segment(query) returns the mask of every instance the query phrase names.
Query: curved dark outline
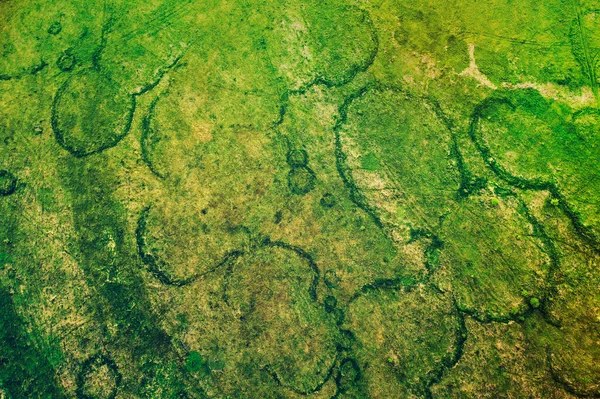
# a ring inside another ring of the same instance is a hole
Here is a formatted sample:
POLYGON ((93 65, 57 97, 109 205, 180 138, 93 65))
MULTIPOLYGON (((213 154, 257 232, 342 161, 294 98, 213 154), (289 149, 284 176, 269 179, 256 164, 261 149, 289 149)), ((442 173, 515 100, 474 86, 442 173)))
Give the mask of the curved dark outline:
POLYGON ((461 199, 466 198, 470 195, 479 192, 489 185, 487 179, 483 177, 473 175, 466 165, 458 144, 458 139, 455 134, 452 134, 452 142, 450 150, 450 156, 455 159, 460 178, 460 184, 459 189, 457 192, 457 199, 461 199))
POLYGON ((264 247, 271 247, 280 248, 291 251, 306 261, 310 267, 314 275, 311 284, 309 288, 309 294, 312 301, 315 302, 318 300, 317 293, 317 288, 319 283, 320 277, 320 270, 318 266, 310 254, 298 246, 293 245, 277 240, 273 241, 268 237, 263 240, 264 241, 260 244, 264 247))
MULTIPOLYGON (((480 120, 489 108, 499 104, 505 105, 515 111, 518 105, 506 97, 495 97, 491 96, 484 100, 476 106, 471 117, 471 122, 468 130, 469 136, 489 169, 498 177, 513 187, 524 190, 543 191, 548 191, 554 199, 558 200, 558 207, 571 223, 580 239, 596 253, 600 253, 600 242, 591 228, 583 225, 578 214, 570 205, 556 184, 551 181, 545 181, 540 178, 527 179, 523 177, 513 175, 496 161, 489 148, 477 134, 478 126, 480 120)), ((540 310, 549 324, 560 327, 560 322, 554 319, 549 312, 550 301, 556 293, 556 272, 560 270, 560 259, 553 242, 544 231, 543 225, 527 212, 526 216, 532 220, 532 224, 547 248, 547 253, 551 260, 550 268, 548 272, 546 291, 541 299, 540 310)), ((548 347, 546 362, 553 380, 567 392, 579 397, 600 397, 600 392, 583 392, 558 375, 552 364, 550 347, 548 347)), ((597 110, 585 108, 576 112, 571 117, 573 121, 581 114, 585 112, 597 113, 597 110)), ((534 312, 530 311, 523 315, 523 317, 534 312)))
MULTIPOLYGON (((503 168, 494 161, 488 148, 478 140, 475 134, 476 125, 484 110, 495 102, 502 102, 514 108, 516 107, 506 99, 497 99, 491 98, 484 101, 475 108, 469 128, 469 135, 487 165, 496 175, 513 187, 526 190, 547 190, 555 198, 559 200, 559 207, 572 223, 579 236, 597 252, 600 253, 599 242, 591 230, 582 224, 577 213, 572 209, 566 199, 554 184, 537 179, 529 180, 508 174, 503 168)), ((550 301, 556 290, 556 274, 560 269, 560 260, 554 243, 546 233, 543 225, 533 216, 524 202, 519 198, 519 210, 533 227, 534 235, 544 244, 542 250, 550 259, 545 286, 541 288, 540 297, 541 305, 538 309, 550 325, 560 325, 549 312, 550 301)), ((349 104, 373 88, 381 90, 385 89, 376 83, 365 86, 349 96, 339 108, 340 117, 334 127, 336 135, 336 166, 344 184, 349 189, 351 199, 355 204, 369 215, 378 226, 384 230, 382 223, 374 208, 370 206, 356 185, 348 167, 345 166, 345 155, 342 150, 339 130, 345 122, 349 104)), ((474 177, 465 165, 454 129, 454 124, 443 112, 435 100, 424 97, 422 98, 431 105, 433 110, 446 126, 451 135, 451 156, 456 160, 460 178, 460 186, 457 196, 458 200, 478 191, 487 186, 487 179, 479 177, 474 177)), ((533 314, 537 310, 528 303, 521 312, 504 317, 498 317, 487 314, 482 315, 471 309, 459 307, 454 298, 457 313, 459 311, 463 326, 465 314, 481 324, 500 322, 505 323, 513 321, 521 323, 524 318, 533 314)), ((354 299, 365 292, 377 289, 395 289, 402 286, 401 278, 383 279, 367 285, 354 294, 354 299)), ((457 343, 459 349, 455 357, 449 364, 456 364, 462 355, 462 349, 466 340, 466 327, 460 327, 464 331, 457 343)), ((426 389, 425 396, 431 399, 430 387, 439 382, 441 376, 435 378, 426 389)), ((440 239, 439 248, 434 242, 425 252, 435 253, 443 244, 440 239)), ((573 114, 574 119, 585 110, 573 114)), ((426 235, 428 231, 418 232, 426 235)), ((400 89, 403 94, 409 94, 400 89)), ((592 109, 588 112, 597 112, 592 109)))
POLYGON ((323 302, 324 308, 327 313, 331 313, 334 312, 337 307, 337 299, 335 296, 329 295, 324 298, 323 302))
POLYGON ((200 278, 230 263, 245 253, 243 250, 235 250, 227 252, 220 261, 217 262, 207 270, 184 279, 172 278, 162 269, 168 263, 160 258, 146 251, 146 243, 145 236, 147 220, 151 206, 147 206, 142 211, 138 220, 135 234, 138 253, 143 263, 151 274, 163 284, 178 287, 182 287, 194 283, 200 278))
POLYGON ((106 399, 115 399, 122 379, 122 377, 115 362, 111 358, 106 355, 101 353, 98 353, 88 358, 82 365, 76 379, 76 395, 77 399, 94 399, 83 392, 85 382, 85 378, 90 371, 90 367, 97 361, 100 361, 100 365, 105 365, 113 372, 115 379, 115 386, 106 399))
MULTIPOLYGON (((555 275, 560 269, 560 262, 558 254, 553 242, 546 233, 543 225, 531 213, 525 202, 515 193, 510 190, 506 190, 503 195, 515 198, 518 202, 518 206, 517 211, 526 218, 527 222, 532 226, 533 232, 532 236, 536 238, 541 242, 543 246, 540 250, 547 255, 549 260, 547 273, 544 279, 544 286, 538 287, 539 291, 539 297, 541 304, 539 310, 547 321, 552 324, 556 323, 550 315, 547 308, 555 291, 555 275)), ((459 310, 481 324, 519 322, 532 314, 537 310, 527 301, 523 301, 525 305, 520 312, 513 313, 503 316, 493 315, 486 311, 482 312, 463 306, 457 304, 459 310)))
POLYGON ((358 207, 370 216, 377 227, 384 230, 383 222, 381 220, 374 207, 368 204, 366 197, 362 193, 355 182, 350 169, 346 164, 346 158, 341 141, 341 137, 340 130, 346 122, 348 108, 356 98, 361 97, 374 87, 374 85, 367 85, 346 98, 338 110, 339 115, 340 115, 333 128, 335 135, 335 148, 336 168, 344 185, 350 191, 350 200, 358 207))
MULTIPOLYGON (((376 226, 386 233, 385 227, 375 208, 371 206, 356 184, 349 168, 346 164, 346 156, 343 150, 340 131, 346 122, 348 114, 348 108, 354 100, 364 95, 371 90, 383 91, 389 89, 401 93, 410 99, 418 98, 398 87, 388 87, 375 83, 370 83, 348 96, 338 109, 339 117, 334 126, 335 140, 335 146, 336 168, 344 185, 350 191, 350 198, 352 202, 370 216, 376 226)), ((456 332, 455 349, 450 358, 442 358, 442 364, 439 369, 422 388, 422 393, 427 399, 432 398, 430 388, 441 380, 446 371, 454 366, 461 359, 464 352, 464 345, 468 336, 463 313, 459 308, 453 296, 454 307, 458 321, 456 332)), ((444 114, 436 101, 427 97, 419 97, 429 105, 448 131, 451 137, 451 155, 457 159, 458 167, 462 182, 468 172, 462 161, 462 156, 457 144, 452 121, 444 114)), ((407 281, 406 278, 397 277, 389 279, 379 279, 360 288, 349 300, 346 307, 363 294, 377 290, 396 290, 402 288, 409 290, 419 281, 407 281)), ((425 250, 426 266, 429 276, 434 270, 435 258, 444 245, 443 241, 433 233, 423 229, 411 229, 411 241, 423 237, 430 238, 431 242, 425 250)), ((432 289, 440 291, 435 285, 431 285, 432 289)))
POLYGON ((299 168, 303 167, 308 166, 308 161, 309 159, 307 151, 303 149, 291 149, 287 152, 286 156, 286 160, 289 166, 293 168, 299 168), (298 161, 294 159, 293 154, 301 154, 302 158, 303 158, 301 162, 296 162, 298 161))
POLYGON ((600 387, 596 389, 592 390, 582 390, 576 387, 572 384, 559 375, 559 374, 555 369, 553 365, 553 359, 552 361, 553 354, 548 345, 546 352, 546 361, 548 369, 553 380, 563 388, 567 392, 578 397, 587 398, 600 398, 600 387))
MULTIPOLYGON (((327 88, 333 88, 345 86, 354 80, 359 73, 367 71, 373 63, 379 51, 379 38, 376 29, 369 12, 358 7, 352 6, 345 6, 348 8, 354 8, 361 12, 364 20, 369 27, 373 47, 365 60, 350 68, 349 72, 339 80, 335 81, 324 78, 320 73, 312 80, 299 88, 294 90, 285 89, 279 98, 280 105, 277 119, 271 124, 270 128, 274 130, 279 126, 283 124, 289 103, 289 99, 290 95, 302 95, 309 91, 313 86, 323 85, 327 88)), ((165 179, 166 175, 158 171, 158 170, 150 159, 148 150, 145 146, 145 142, 152 131, 151 122, 154 112, 160 98, 160 95, 152 103, 148 112, 142 120, 142 135, 140 140, 142 151, 142 160, 146 163, 152 174, 161 179, 165 179)), ((178 58, 173 65, 173 66, 178 62, 178 58)), ((102 48, 97 51, 101 52, 102 48)), ((313 174, 315 173, 309 169, 313 174)))
MULTIPOLYGON (((255 249, 266 248, 279 248, 293 252, 308 264, 314 275, 308 291, 310 299, 314 302, 318 301, 317 289, 320 279, 320 269, 310 254, 300 247, 278 240, 271 240, 270 237, 265 237, 257 243, 255 249)), ((336 347, 336 355, 328 371, 326 376, 314 389, 307 391, 303 391, 283 383, 276 372, 272 370, 270 365, 266 365, 262 370, 269 373, 274 380, 278 385, 295 393, 304 396, 319 392, 325 384, 330 380, 336 367, 339 350, 336 347)), ((228 304, 227 295, 225 291, 224 296, 224 301, 228 304)), ((228 272, 229 274, 233 273, 233 269, 229 267, 228 272)))
MULTIPOLYGON (((81 158, 98 153, 110 148, 114 147, 128 134, 131 127, 136 107, 136 95, 130 95, 131 98, 126 121, 122 131, 110 140, 96 148, 91 150, 79 150, 68 143, 63 132, 59 126, 59 117, 57 109, 58 103, 61 97, 72 80, 90 71, 97 71, 100 75, 102 72, 95 68, 88 68, 82 70, 78 73, 70 76, 57 91, 53 100, 51 112, 51 124, 57 143, 64 149, 77 158, 81 158)), ((102 74, 108 79, 113 80, 107 74, 102 74)))
POLYGON ((368 70, 373 63, 379 51, 379 39, 375 25, 368 11, 355 6, 345 6, 349 9, 353 9, 357 10, 362 14, 363 20, 370 30, 371 42, 373 43, 373 47, 366 58, 362 62, 358 62, 354 65, 350 67, 348 73, 337 81, 324 77, 321 72, 317 72, 317 75, 309 82, 297 89, 288 91, 290 95, 304 94, 314 86, 321 85, 330 88, 342 87, 353 81, 359 73, 368 70))
POLYGON ((22 70, 22 71, 12 75, 6 74, 0 74, 0 81, 4 81, 17 80, 22 78, 28 75, 35 75, 45 69, 49 64, 42 59, 39 64, 33 65, 29 67, 22 70))
POLYGON ((387 278, 377 279, 370 283, 364 285, 360 288, 351 296, 346 305, 346 307, 352 303, 363 295, 378 291, 385 290, 399 290, 403 288, 408 292, 412 291, 412 289, 420 282, 409 278, 395 277, 397 278, 387 278))
MULTIPOLYGON (((279 111, 277 118, 271 125, 271 129, 275 130, 279 126, 283 124, 289 103, 289 97, 292 95, 302 95, 309 91, 313 86, 323 85, 327 88, 333 88, 345 86, 354 80, 357 75, 368 70, 373 63, 379 51, 379 39, 376 28, 368 11, 356 7, 348 6, 348 8, 355 8, 361 12, 371 32, 371 40, 374 45, 369 55, 363 62, 359 63, 351 68, 347 75, 343 77, 338 81, 329 80, 323 77, 318 73, 316 77, 312 80, 298 89, 293 90, 287 89, 282 93, 279 100, 280 104, 279 111)), ((158 170, 150 159, 148 150, 144 144, 152 130, 151 121, 160 97, 159 95, 152 103, 148 112, 142 120, 142 135, 140 140, 142 151, 142 159, 154 175, 161 179, 165 179, 166 175, 158 171, 158 170)))
POLYGON ((142 160, 147 166, 153 175, 163 180, 166 176, 162 173, 158 171, 151 159, 149 151, 147 147, 147 142, 149 138, 150 134, 156 134, 155 129, 152 128, 151 121, 154 115, 155 109, 161 97, 157 96, 152 102, 147 113, 142 120, 142 133, 140 139, 141 154, 142 160))
POLYGON ((357 373, 357 374, 352 382, 356 383, 362 379, 362 371, 358 363, 355 359, 350 357, 347 357, 341 361, 339 365, 338 370, 334 378, 337 388, 335 395, 330 399, 335 399, 339 397, 339 395, 345 393, 346 389, 341 389, 341 369, 345 364, 350 363, 354 369, 357 373))
POLYGON ((468 337, 468 330, 466 326, 464 315, 459 309, 455 299, 453 296, 453 305, 458 321, 458 328, 454 344, 454 351, 448 356, 443 358, 441 366, 433 376, 429 380, 424 389, 426 399, 433 399, 433 395, 431 391, 431 387, 440 382, 448 370, 452 369, 462 358, 464 354, 464 347, 468 337))
POLYGON ((47 33, 54 36, 60 34, 61 31, 62 33, 62 25, 60 21, 55 21, 48 27, 47 32, 47 33))
MULTIPOLYGON (((347 120, 349 106, 357 99, 371 91, 381 92, 386 90, 390 90, 403 95, 409 100, 419 99, 431 106, 431 110, 436 116, 449 133, 452 141, 451 148, 451 154, 457 161, 462 188, 464 185, 463 181, 468 178, 468 171, 464 165, 461 154, 457 145, 452 121, 444 114, 439 104, 434 100, 425 96, 415 96, 399 87, 393 86, 385 86, 378 83, 370 83, 348 96, 338 109, 339 117, 333 128, 335 135, 335 148, 336 168, 344 185, 350 193, 350 200, 367 214, 378 228, 388 235, 387 230, 382 221, 376 207, 372 206, 358 187, 352 175, 352 171, 346 164, 346 155, 343 150, 340 131, 347 120)), ((410 243, 424 237, 432 240, 425 250, 425 266, 429 277, 434 272, 439 251, 443 248, 444 243, 437 235, 427 229, 415 229, 411 227, 411 234, 410 243)))
POLYGON ((332 208, 336 205, 337 201, 334 195, 329 192, 325 192, 319 201, 319 203, 323 208, 330 209, 332 208))
MULTIPOLYGON (((108 41, 107 34, 111 32, 113 25, 115 21, 114 15, 112 15, 112 10, 110 10, 110 14, 102 25, 101 32, 100 43, 92 55, 92 62, 93 68, 100 69, 100 64, 102 53, 106 46, 108 41)), ((108 13, 108 3, 104 3, 103 14, 108 13)))
POLYGON ((327 371, 327 373, 322 381, 317 384, 315 388, 308 390, 300 390, 289 385, 283 383, 280 378, 276 371, 272 370, 270 365, 266 365, 262 370, 266 372, 271 376, 278 386, 291 391, 299 395, 305 396, 313 394, 319 392, 323 387, 329 381, 333 375, 337 365, 337 358, 338 354, 336 354, 331 365, 327 371))
POLYGON ((100 55, 106 44, 106 39, 105 34, 110 30, 110 20, 108 24, 102 31, 102 42, 93 57, 93 66, 82 70, 78 73, 70 76, 57 91, 54 97, 51 110, 51 124, 57 143, 63 148, 76 157, 80 158, 99 153, 105 150, 115 147, 129 133, 135 114, 137 98, 153 89, 160 83, 164 76, 170 69, 174 68, 183 57, 187 50, 185 50, 166 65, 159 69, 155 79, 147 85, 127 94, 131 97, 131 101, 125 125, 121 133, 108 142, 93 150, 89 151, 79 151, 67 143, 63 132, 58 128, 59 118, 56 108, 59 98, 65 90, 70 81, 80 75, 85 73, 90 70, 93 70, 112 81, 114 80, 107 74, 102 72, 99 63, 100 55))
POLYGON ((287 177, 288 187, 293 194, 300 195, 304 195, 308 193, 314 189, 316 185, 316 175, 314 171, 310 167, 306 166, 299 167, 291 167, 289 173, 288 171, 287 177), (292 179, 293 174, 299 170, 303 170, 307 172, 309 176, 308 184, 304 187, 300 187, 293 184, 292 179))
MULTIPOLYGON (((158 95, 151 103, 147 113, 142 119, 142 124, 141 128, 142 132, 140 139, 141 154, 142 160, 148 167, 153 175, 161 179, 165 179, 166 175, 158 171, 158 170, 151 160, 147 145, 148 136, 153 133, 156 134, 156 130, 152 128, 151 122, 157 107, 158 103, 163 96, 158 95)), ((175 57, 171 63, 159 70, 157 78, 149 84, 136 92, 132 93, 133 96, 140 96, 156 87, 168 71, 176 67, 180 60, 185 56, 187 50, 186 48, 179 56, 175 57)))
POLYGON ((7 189, 2 191, 0 191, 0 197, 4 196, 8 196, 12 194, 16 191, 17 185, 18 180, 16 176, 9 171, 7 170, 0 170, 0 179, 5 178, 9 179, 9 184, 7 189))
POLYGON ((369 12, 358 7, 353 7, 361 12, 371 32, 371 40, 373 43, 373 47, 367 58, 361 63, 351 68, 348 74, 337 81, 330 80, 323 78, 318 71, 317 76, 309 82, 297 89, 292 90, 287 89, 281 94, 280 101, 281 104, 278 117, 273 123, 271 128, 274 129, 283 124, 289 103, 289 97, 292 95, 304 95, 314 86, 322 85, 329 89, 342 87, 352 82, 359 73, 366 72, 374 62, 379 50, 379 39, 377 30, 369 12))
MULTIPOLYGON (((196 274, 186 279, 174 279, 168 276, 160 267, 167 263, 146 251, 146 243, 145 239, 146 223, 152 205, 148 205, 142 211, 138 220, 135 233, 139 256, 148 269, 158 280, 167 285, 172 285, 180 287, 191 284, 200 278, 228 264, 232 261, 247 253, 241 250, 237 250, 229 251, 223 258, 207 271, 196 274)), ((314 275, 313 279, 309 288, 309 294, 312 301, 318 301, 317 289, 320 278, 320 270, 311 255, 300 247, 278 240, 273 241, 269 237, 265 237, 258 245, 260 247, 276 247, 291 251, 303 259, 310 267, 314 275)))
POLYGON ((438 235, 424 228, 414 229, 410 226, 410 237, 408 244, 415 242, 422 238, 430 239, 431 241, 429 245, 425 248, 424 255, 425 259, 424 263, 428 276, 431 276, 435 271, 439 263, 439 252, 444 248, 444 243, 438 235))
MULTIPOLYGON (((434 372, 424 377, 428 377, 427 381, 418 388, 418 393, 424 395, 426 399, 432 399, 433 396, 430 390, 433 385, 439 383, 447 371, 455 366, 460 360, 464 353, 464 346, 468 337, 468 332, 465 321, 465 312, 459 307, 455 297, 452 294, 452 307, 455 314, 457 325, 454 329, 455 334, 454 349, 450 354, 443 356, 439 363, 439 367, 434 367, 434 372)), ((397 291, 404 287, 409 293, 418 282, 416 281, 407 283, 400 278, 392 279, 380 279, 372 283, 365 285, 354 293, 344 307, 345 311, 357 299, 363 295, 378 291, 397 291)), ((442 294, 438 288, 432 284, 427 284, 431 289, 442 294)), ((414 391, 414 388, 407 386, 409 390, 414 391)), ((334 398, 340 393, 338 392, 334 398)))
MULTIPOLYGON (((398 86, 392 85, 384 85, 377 82, 371 82, 361 88, 355 92, 350 94, 338 108, 338 112, 339 116, 333 128, 335 135, 335 146, 336 168, 344 185, 350 192, 350 199, 360 208, 369 215, 375 224, 381 229, 385 231, 383 223, 375 207, 369 205, 368 201, 356 184, 352 175, 351 170, 345 163, 347 157, 343 150, 340 131, 347 120, 349 106, 357 99, 372 91, 377 92, 382 92, 389 90, 404 96, 408 100, 419 100, 430 106, 432 111, 447 130, 451 138, 452 142, 450 146, 451 154, 457 157, 456 159, 459 165, 459 172, 466 173, 463 160, 458 147, 455 141, 454 126, 451 120, 446 116, 438 102, 427 96, 414 95, 398 86)), ((430 235, 433 233, 423 230, 422 232, 430 235)))
MULTIPOLYGON (((558 200, 558 206, 564 214, 568 217, 577 233, 584 242, 591 246, 594 251, 600 254, 600 242, 598 238, 591 228, 584 225, 581 221, 579 215, 570 205, 561 191, 555 183, 550 181, 546 181, 540 178, 533 178, 529 179, 511 174, 502 166, 494 158, 490 149, 477 134, 479 122, 487 110, 491 107, 500 104, 506 105, 514 111, 518 107, 515 103, 509 99, 504 97, 488 97, 476 106, 472 114, 470 124, 468 129, 469 137, 474 144, 488 168, 498 177, 513 187, 524 190, 543 191, 549 191, 553 197, 558 200)), ((533 89, 527 89, 524 91, 533 91, 533 89)))
POLYGON ((56 62, 56 66, 63 72, 70 72, 74 69, 77 64, 77 60, 73 54, 68 50, 65 50, 59 57, 56 62), (65 63, 68 59, 68 63, 66 65, 65 63))
MULTIPOLYGON (((431 106, 432 110, 446 127, 451 136, 451 155, 456 159, 460 177, 460 185, 457 198, 459 200, 484 187, 486 180, 479 178, 473 178, 463 161, 454 130, 454 126, 451 120, 445 115, 440 106, 436 101, 425 96, 415 96, 398 87, 381 85, 376 82, 365 86, 349 96, 339 108, 339 118, 334 127, 336 138, 336 167, 344 184, 350 192, 350 199, 360 208, 371 217, 375 224, 385 232, 385 227, 375 208, 370 205, 356 184, 350 170, 345 164, 346 156, 342 150, 340 130, 347 119, 348 108, 354 100, 373 90, 378 91, 390 90, 401 93, 409 99, 421 99, 431 106)), ((559 269, 559 257, 552 241, 546 234, 542 225, 531 213, 523 201, 519 199, 519 212, 523 214, 534 229, 534 234, 544 245, 543 252, 551 259, 547 276, 547 287, 543 288, 545 292, 541 299, 543 305, 540 309, 549 322, 554 323, 546 310, 551 296, 554 290, 554 276, 559 269)), ((429 274, 434 271, 434 261, 438 251, 442 249, 444 244, 441 239, 427 230, 411 228, 411 240, 422 237, 431 238, 432 242, 425 250, 426 266, 429 274)), ((460 308, 460 310, 480 323, 519 321, 534 311, 533 307, 527 306, 521 312, 505 317, 499 317, 488 314, 481 314, 473 309, 460 308)), ((396 284, 400 279, 383 279, 379 284, 396 284)), ((482 154, 487 164, 489 158, 482 154)), ((542 189, 549 189, 545 184, 542 189)), ((554 196, 556 192, 550 189, 554 196)), ((516 193, 509 194, 516 197, 516 193)))
POLYGON ((155 76, 155 79, 146 85, 138 89, 131 92, 130 95, 135 97, 140 96, 150 91, 156 87, 160 83, 164 77, 171 69, 175 68, 188 51, 190 47, 186 47, 180 54, 175 57, 168 63, 162 67, 158 69, 158 70, 155 76))

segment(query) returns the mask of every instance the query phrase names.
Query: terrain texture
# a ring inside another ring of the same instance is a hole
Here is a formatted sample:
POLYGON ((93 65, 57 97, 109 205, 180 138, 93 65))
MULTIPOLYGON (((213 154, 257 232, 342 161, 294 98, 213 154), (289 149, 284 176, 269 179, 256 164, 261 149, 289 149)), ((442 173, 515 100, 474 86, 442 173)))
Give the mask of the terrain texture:
POLYGON ((304 0, 216 0, 76 1, 0 0, 0 398, 97 398, 339 398, 600 398, 600 4, 591 0, 304 0))

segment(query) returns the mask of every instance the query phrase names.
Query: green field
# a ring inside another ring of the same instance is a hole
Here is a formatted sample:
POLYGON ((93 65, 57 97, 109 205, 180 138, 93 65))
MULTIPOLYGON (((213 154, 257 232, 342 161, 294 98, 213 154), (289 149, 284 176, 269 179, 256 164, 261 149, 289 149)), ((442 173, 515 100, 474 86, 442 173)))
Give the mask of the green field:
POLYGON ((379 399, 414 398, 600 398, 600 3, 590 0, 415 0, 229 0, 68 1, 0 0, 0 399, 250 398, 379 399))

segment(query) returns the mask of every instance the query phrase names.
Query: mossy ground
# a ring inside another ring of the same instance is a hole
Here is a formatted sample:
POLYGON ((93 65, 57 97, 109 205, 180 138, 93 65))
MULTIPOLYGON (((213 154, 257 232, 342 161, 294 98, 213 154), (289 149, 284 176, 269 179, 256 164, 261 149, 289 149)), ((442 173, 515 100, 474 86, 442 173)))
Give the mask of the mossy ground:
POLYGON ((600 130, 598 104, 600 32, 598 4, 584 0, 413 1, 199 1, 179 0, 56 2, 0 0, 0 398, 455 398, 555 398, 600 397, 600 130))

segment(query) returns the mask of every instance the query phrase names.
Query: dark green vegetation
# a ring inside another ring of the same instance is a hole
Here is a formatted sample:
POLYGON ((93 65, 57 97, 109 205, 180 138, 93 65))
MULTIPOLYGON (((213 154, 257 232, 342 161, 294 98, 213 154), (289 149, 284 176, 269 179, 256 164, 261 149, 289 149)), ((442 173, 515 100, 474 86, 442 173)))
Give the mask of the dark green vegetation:
POLYGON ((197 1, 179 0, 58 2, 0 0, 0 398, 340 398, 561 398, 600 397, 600 112, 598 106, 600 31, 598 5, 588 0, 396 1, 197 1))
POLYGON ((55 371, 43 352, 39 350, 32 344, 32 340, 28 333, 25 322, 16 312, 9 290, 3 287, 0 291, 0 304, 2 311, 0 318, 0 336, 2 344, 0 358, 0 378, 4 394, 10 397, 44 397, 61 398, 66 396, 55 379, 55 371))
POLYGON ((6 170, 0 170, 0 196, 7 196, 11 194, 15 191, 17 184, 17 179, 13 174, 6 170))
POLYGON ((56 63, 60 70, 64 72, 68 72, 72 71, 76 64, 76 60, 74 56, 68 52, 64 52, 58 59, 56 63))

